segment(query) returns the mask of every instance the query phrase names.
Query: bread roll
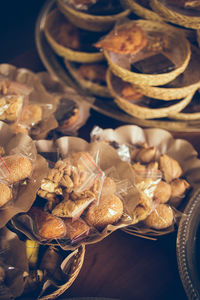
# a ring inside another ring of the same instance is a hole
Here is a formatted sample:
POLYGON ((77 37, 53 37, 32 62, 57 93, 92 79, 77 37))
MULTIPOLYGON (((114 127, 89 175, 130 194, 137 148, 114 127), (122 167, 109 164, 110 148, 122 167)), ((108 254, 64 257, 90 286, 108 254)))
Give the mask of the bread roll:
POLYGON ((44 239, 51 240, 61 238, 65 236, 67 232, 67 230, 63 220, 48 213, 43 211, 42 209, 33 206, 29 212, 29 214, 32 218, 36 226, 37 232, 37 233, 40 237, 44 239))
POLYGON ((101 229, 105 227, 109 224, 113 224, 115 222, 119 220, 122 215, 123 211, 123 204, 121 200, 117 196, 113 194, 114 195, 107 195, 103 197, 101 197, 98 206, 95 200, 89 207, 88 211, 87 211, 85 219, 88 224, 93 226, 99 229, 101 229))
POLYGON ((171 207, 165 204, 159 204, 152 212, 145 220, 144 223, 149 227, 156 229, 163 229, 167 228, 172 225, 174 216, 173 213, 173 211, 171 207))
POLYGON ((6 177, 2 178, 9 184, 13 184, 20 181, 25 179, 31 175, 32 170, 32 166, 31 161, 27 158, 21 155, 9 155, 11 156, 7 156, 3 157, 3 161, 5 165, 5 167, 7 171, 6 177))

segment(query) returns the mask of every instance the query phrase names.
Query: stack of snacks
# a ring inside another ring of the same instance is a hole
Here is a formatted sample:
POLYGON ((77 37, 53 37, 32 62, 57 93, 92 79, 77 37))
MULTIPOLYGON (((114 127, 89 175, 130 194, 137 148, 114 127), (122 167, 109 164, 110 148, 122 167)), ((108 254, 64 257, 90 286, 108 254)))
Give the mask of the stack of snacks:
MULTIPOLYGON (((91 94, 103 97, 109 97, 110 95, 106 86, 105 73, 106 66, 105 66, 103 53, 93 46, 108 30, 112 28, 117 20, 120 20, 125 17, 130 13, 130 9, 123 9, 123 8, 118 0, 112 1, 114 0, 104 1, 106 0, 78 1, 74 0, 66 1, 60 0, 62 1, 57 1, 58 10, 56 9, 49 14, 45 23, 44 32, 48 42, 56 54, 64 58, 64 62, 67 70, 75 81, 79 88, 91 94)), ((69 84, 73 86, 72 80, 69 77, 69 84)))
POLYGON ((43 246, 31 240, 21 241, 18 239, 16 235, 4 227, 0 231, 0 248, 1 252, 0 257, 0 299, 4 300, 9 299, 14 299, 18 297, 25 299, 31 298, 38 299, 53 299, 64 293, 69 288, 76 278, 80 270, 84 260, 85 248, 82 246, 73 252, 62 251, 60 248, 43 246))
POLYGON ((136 126, 122 126, 115 130, 109 129, 103 130, 99 128, 95 128, 91 134, 92 141, 106 141, 116 149, 121 159, 129 162, 134 170, 135 176, 135 183, 140 195, 140 199, 133 213, 132 217, 133 221, 132 225, 122 229, 131 234, 141 235, 149 237, 162 235, 173 231, 175 227, 174 225, 178 223, 182 211, 188 200, 189 195, 194 194, 198 188, 199 182, 198 172, 200 166, 200 162, 197 158, 197 153, 188 142, 181 140, 176 140, 166 131, 159 129, 142 129, 136 126))
POLYGON ((58 126, 53 114, 57 106, 55 99, 47 92, 41 82, 38 78, 37 75, 26 69, 19 69, 14 66, 7 64, 0 64, 0 75, 1 79, 0 82, 1 106, 0 119, 9 124, 14 132, 21 132, 29 135, 35 139, 45 137, 50 130, 58 126))
MULTIPOLYGON (((49 243, 58 244, 65 250, 72 249, 82 244, 93 243, 99 241, 117 229, 132 223, 131 215, 137 204, 139 197, 137 189, 133 186, 133 171, 127 163, 121 162, 116 152, 109 145, 102 143, 88 144, 84 141, 80 139, 71 137, 64 137, 57 140, 57 145, 63 158, 58 160, 47 176, 43 180, 33 207, 27 214, 16 216, 12 221, 13 226, 17 229, 41 243, 47 244, 49 243), (68 147, 70 154, 65 151, 68 147)), ((49 149, 53 150, 53 142, 40 141, 36 144, 41 151, 49 149)))
MULTIPOLYGON (((191 52, 191 47, 185 36, 179 33, 167 24, 150 21, 139 20, 137 21, 130 21, 122 25, 117 26, 112 31, 96 44, 96 47, 100 47, 104 49, 104 54, 108 62, 110 69, 107 73, 107 84, 110 92, 115 99, 116 104, 122 109, 132 116, 143 119, 148 119, 168 117, 173 116, 178 119, 191 119, 190 114, 179 115, 179 112, 183 110, 192 100, 194 94, 198 89, 200 85, 199 70, 197 63, 200 53, 194 45, 191 52)), ((193 114, 192 118, 197 119, 199 114, 193 114)))

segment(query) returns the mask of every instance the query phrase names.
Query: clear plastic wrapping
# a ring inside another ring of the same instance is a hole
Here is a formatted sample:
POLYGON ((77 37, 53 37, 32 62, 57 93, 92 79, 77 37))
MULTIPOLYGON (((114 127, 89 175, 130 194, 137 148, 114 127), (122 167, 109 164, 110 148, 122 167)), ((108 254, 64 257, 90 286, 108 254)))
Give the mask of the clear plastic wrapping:
MULTIPOLYGON (((175 223, 177 223, 181 214, 180 206, 182 205, 186 196, 191 188, 191 184, 184 175, 184 172, 180 162, 170 153, 166 153, 166 149, 167 145, 162 144, 163 150, 158 142, 154 146, 150 136, 146 139, 145 139, 137 126, 131 128, 133 132, 125 133, 125 128, 121 127, 122 133, 121 135, 112 130, 104 130, 95 127, 91 133, 91 138, 93 141, 98 140, 104 140, 111 145, 123 145, 129 148, 130 157, 129 155, 131 167, 134 169, 135 177, 135 185, 139 192, 140 198, 138 203, 132 215, 134 227, 135 232, 146 234, 150 233, 154 235, 158 233, 163 234, 172 230, 175 223), (136 132, 138 132, 138 138, 136 138, 136 132)), ((123 159, 123 155, 120 154, 120 158, 123 159)), ((132 127, 131 126, 127 126, 128 130, 132 127)))
MULTIPOLYGON (((26 214, 13 218, 12 223, 15 228, 27 234, 27 228, 30 235, 40 242, 49 244, 49 242, 58 244, 64 249, 72 249, 83 243, 90 243, 98 241, 117 229, 132 223, 132 214, 136 206, 139 199, 139 195, 134 183, 134 173, 130 166, 125 162, 121 162, 115 150, 105 143, 100 143, 88 144, 84 141, 78 138, 68 137, 64 137, 57 140, 56 144, 59 150, 60 159, 56 161, 49 173, 43 180, 38 191, 38 196, 31 210, 26 214)), ((55 146, 53 142, 38 141, 37 146, 41 153, 46 152, 45 156, 48 157, 47 148, 51 154, 55 146)))

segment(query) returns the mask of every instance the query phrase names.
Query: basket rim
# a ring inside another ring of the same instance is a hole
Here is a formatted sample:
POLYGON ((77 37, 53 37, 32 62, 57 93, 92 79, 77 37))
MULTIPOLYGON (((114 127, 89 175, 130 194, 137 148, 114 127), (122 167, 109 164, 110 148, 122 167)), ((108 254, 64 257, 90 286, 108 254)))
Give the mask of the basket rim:
POLYGON ((72 256, 74 256, 74 259, 72 267, 70 270, 71 273, 69 278, 67 282, 61 286, 55 291, 52 293, 51 294, 39 297, 38 300, 45 300, 54 299, 58 297, 66 291, 73 283, 77 277, 82 267, 84 261, 85 253, 85 245, 81 245, 81 246, 74 251, 73 250, 72 256))
POLYGON ((150 20, 164 21, 162 17, 154 11, 151 10, 145 7, 144 7, 135 1, 133 0, 121 0, 121 2, 128 6, 133 12, 141 17, 143 17, 150 20))
POLYGON ((58 9, 53 9, 47 17, 44 28, 44 33, 49 43, 54 50, 58 55, 68 59, 80 62, 82 62, 89 61, 87 62, 98 61, 103 60, 104 56, 102 52, 88 53, 89 52, 77 51, 73 50, 69 48, 65 47, 60 44, 53 38, 51 33, 50 32, 49 27, 51 24, 52 19, 54 20, 59 15, 57 14, 61 14, 58 9))
MULTIPOLYGON (((181 65, 174 70, 171 71, 166 73, 158 74, 141 74, 133 72, 122 67, 112 61, 109 51, 105 50, 103 51, 106 58, 113 72, 118 76, 119 76, 124 79, 124 76, 127 82, 139 85, 148 85, 152 86, 163 85, 173 80, 174 79, 185 70, 190 60, 191 54, 191 50, 189 41, 188 41, 184 35, 185 34, 180 34, 180 38, 184 40, 184 43, 179 43, 180 47, 186 46, 185 47, 186 53, 181 65)), ((172 34, 177 35, 178 33, 176 29, 174 30, 172 26, 168 24, 155 21, 147 20, 131 20, 128 24, 135 23, 140 25, 145 24, 159 25, 162 29, 166 31, 167 30, 171 32, 172 34)))
POLYGON ((62 0, 56 0, 58 5, 61 10, 66 12, 69 13, 75 17, 86 20, 87 19, 91 21, 100 22, 105 23, 103 22, 110 21, 115 21, 119 18, 125 17, 126 16, 130 13, 130 9, 126 9, 119 13, 112 15, 101 16, 99 15, 93 15, 79 11, 70 6, 66 4, 64 4, 62 0))
POLYGON ((82 78, 77 74, 76 69, 73 65, 74 63, 65 59, 64 62, 68 70, 71 75, 76 81, 80 86, 98 96, 105 97, 111 97, 111 96, 107 87, 102 85, 82 78))
POLYGON ((186 107, 188 103, 192 100, 193 94, 188 95, 177 103, 172 105, 168 107, 156 109, 147 108, 142 106, 141 107, 133 103, 128 102, 125 98, 121 97, 114 89, 112 85, 111 80, 112 73, 110 69, 108 69, 106 76, 106 78, 107 84, 111 94, 115 99, 115 103, 123 110, 127 112, 127 113, 139 118, 146 119, 152 119, 157 118, 168 117, 168 116, 171 111, 174 112, 179 112, 186 107))
POLYGON ((171 9, 167 7, 162 3, 158 0, 150 0, 150 4, 153 10, 159 14, 166 20, 185 27, 195 29, 200 29, 200 16, 190 16, 184 15, 178 12, 176 12, 171 9))

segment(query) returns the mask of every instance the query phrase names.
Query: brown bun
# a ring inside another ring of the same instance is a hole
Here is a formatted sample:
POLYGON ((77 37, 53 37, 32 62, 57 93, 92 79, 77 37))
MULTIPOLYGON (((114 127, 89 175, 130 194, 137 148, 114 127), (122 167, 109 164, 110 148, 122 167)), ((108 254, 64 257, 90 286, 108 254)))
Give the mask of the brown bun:
POLYGON ((145 220, 144 223, 149 227, 156 229, 163 229, 167 228, 172 225, 174 216, 173 213, 173 211, 171 207, 165 204, 159 204, 152 212, 145 220))
POLYGON ((10 199, 11 201, 12 196, 12 192, 10 188, 4 184, 0 182, 0 207, 7 203, 10 199))
POLYGON ((63 219, 64 222, 66 226, 67 230, 67 236, 66 234, 65 238, 69 237, 71 241, 72 240, 79 237, 80 236, 86 234, 88 232, 89 232, 90 227, 82 220, 80 219, 74 221, 71 219, 63 219))
POLYGON ((25 107, 23 113, 22 111, 22 116, 20 120, 20 121, 22 124, 26 124, 28 126, 34 125, 41 121, 42 117, 42 110, 40 106, 35 104, 30 104, 25 107))
POLYGON ((7 156, 3 157, 3 161, 8 172, 7 173, 6 180, 8 183, 9 184, 13 184, 22 180, 23 180, 31 175, 32 170, 32 166, 31 161, 27 158, 23 156, 19 155, 9 155, 11 156, 7 156))
POLYGON ((122 215, 123 211, 123 204, 121 200, 117 196, 113 194, 114 195, 108 195, 100 198, 99 204, 97 206, 97 202, 93 202, 89 207, 88 211, 87 211, 85 219, 88 224, 93 226, 99 229, 101 229, 105 227, 110 224, 112 224, 118 220, 119 220, 122 215))
POLYGON ((172 190, 171 189, 171 185, 168 183, 164 181, 160 181, 157 185, 155 190, 154 193, 154 200, 158 201, 158 203, 164 203, 168 202, 169 198, 170 200, 172 190))
POLYGON ((36 226, 37 232, 37 233, 41 238, 49 240, 55 239, 57 238, 61 238, 65 236, 67 232, 66 227, 62 219, 61 219, 41 210, 42 209, 33 206, 29 212, 29 214, 32 218, 36 226))

